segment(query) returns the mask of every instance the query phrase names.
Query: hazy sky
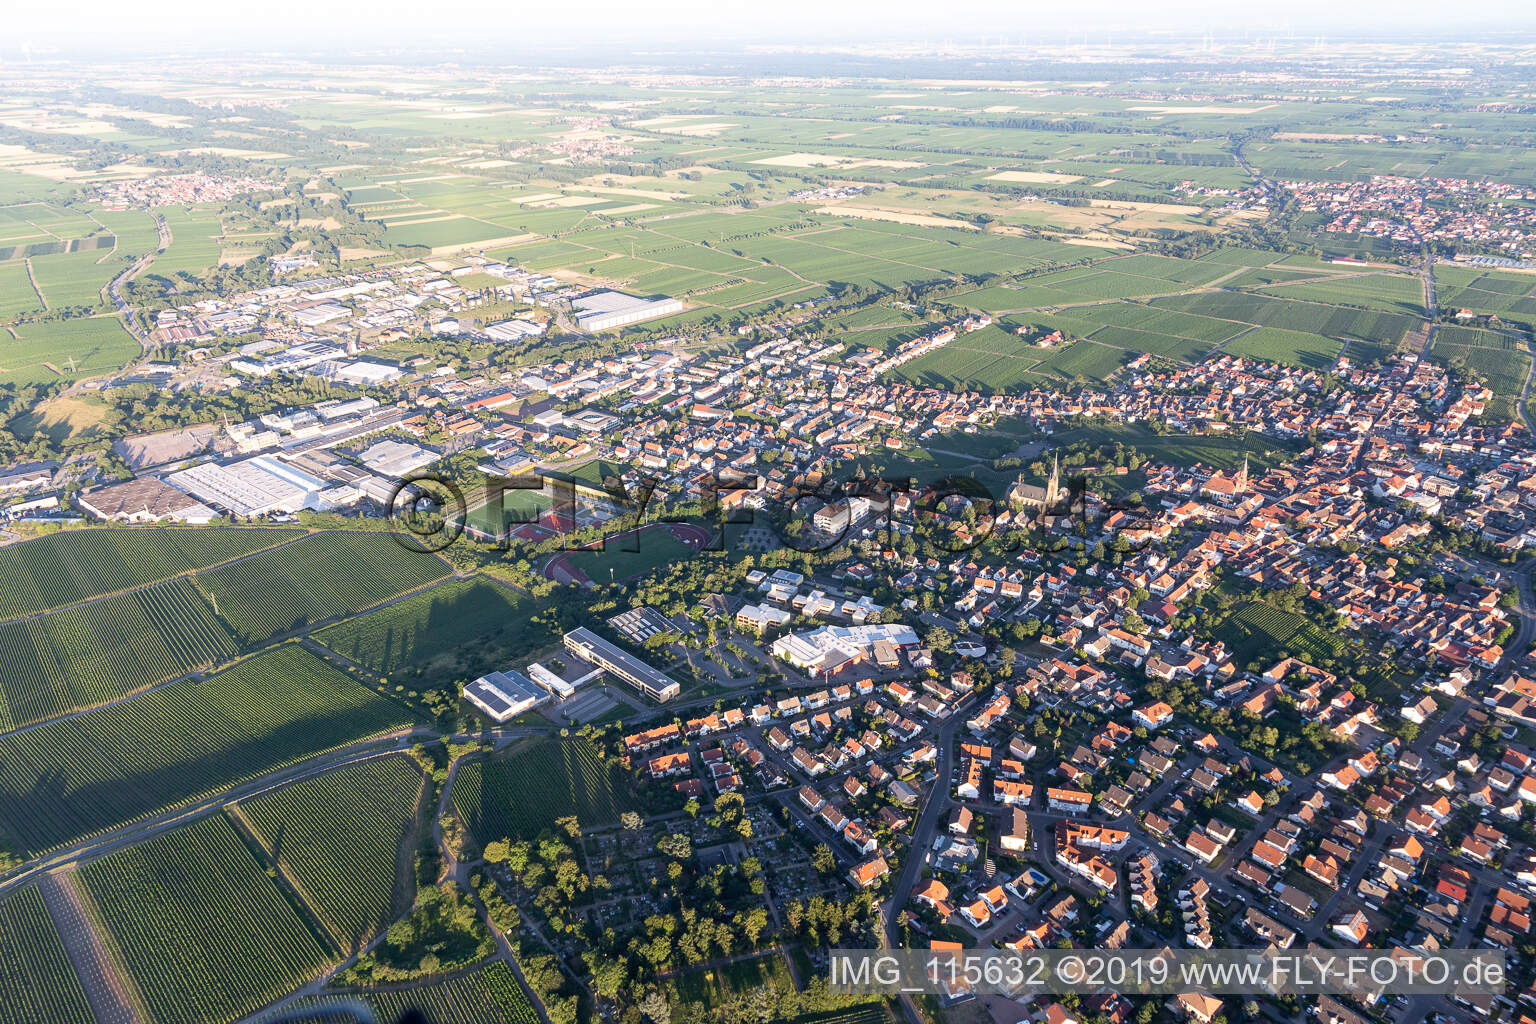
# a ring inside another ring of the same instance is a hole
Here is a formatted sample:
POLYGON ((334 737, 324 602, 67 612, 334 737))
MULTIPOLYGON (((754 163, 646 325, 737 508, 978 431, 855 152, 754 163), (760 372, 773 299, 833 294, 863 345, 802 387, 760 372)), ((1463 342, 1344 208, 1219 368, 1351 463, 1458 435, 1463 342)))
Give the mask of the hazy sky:
POLYGON ((1035 0, 945 2, 905 0, 575 0, 571 2, 512 0, 71 0, 40 2, 9 3, 0 15, 0 46, 13 55, 24 44, 39 49, 237 49, 261 47, 286 49, 465 46, 479 51, 489 45, 579 47, 583 41, 688 46, 749 41, 839 42, 904 38, 918 42, 1059 40, 1066 32, 1087 33, 1092 42, 1138 31, 1266 35, 1461 38, 1493 32, 1536 34, 1536 4, 1529 0, 1484 0, 1475 4, 1454 4, 1439 0, 1289 0, 1260 6, 1248 0, 1096 0, 1091 5, 1035 0))

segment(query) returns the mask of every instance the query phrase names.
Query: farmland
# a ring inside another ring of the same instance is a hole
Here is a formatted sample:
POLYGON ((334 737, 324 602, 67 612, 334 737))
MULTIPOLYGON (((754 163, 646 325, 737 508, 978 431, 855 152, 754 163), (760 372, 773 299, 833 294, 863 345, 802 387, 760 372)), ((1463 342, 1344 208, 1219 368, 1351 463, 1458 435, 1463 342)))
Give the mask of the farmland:
POLYGON ((254 642, 325 619, 366 608, 398 594, 424 586, 448 575, 448 566, 435 555, 408 550, 388 534, 325 533, 309 536, 288 545, 197 574, 197 586, 212 600, 215 608, 245 642, 254 642))
POLYGON ((0 732, 108 701, 200 667, 211 667, 231 659, 239 652, 230 633, 213 614, 206 601, 185 578, 20 620, 0 624, 0 732))
POLYGON ((231 1021, 247 1014, 319 973, 332 958, 222 815, 214 815, 83 866, 77 880, 106 932, 109 948, 138 991, 149 1019, 160 1024, 202 1024, 231 1021))
POLYGON ((451 582, 318 631, 315 638, 339 654, 386 674, 408 667, 421 667, 440 659, 464 663, 466 675, 505 651, 519 651, 529 639, 529 619, 537 609, 529 597, 481 577, 451 582))
POLYGON ((215 794, 242 781, 359 740, 405 727, 412 721, 403 706, 372 691, 298 646, 289 645, 240 663, 204 681, 172 683, 130 700, 0 738, 0 842, 16 851, 40 852, 215 794))
POLYGON ((25 323, 10 328, 18 337, 0 332, 0 382, 35 383, 77 378, 118 369, 139 353, 140 347, 116 315, 66 320, 25 323))
POLYGON ((83 990, 68 960, 66 952, 36 885, 30 885, 0 899, 0 1024, 36 1024, 41 1021, 90 1021, 92 1015, 83 990))
POLYGON ((459 769, 452 792, 453 808, 473 836, 482 844, 501 837, 533 837, 553 827, 557 818, 574 814, 584 826, 614 823, 622 811, 635 808, 623 770, 605 763, 592 746, 583 739, 564 741, 538 741, 503 756, 470 762, 459 769))
POLYGON ((265 849, 345 950, 373 936, 398 904, 396 893, 403 888, 400 869, 401 848, 415 820, 423 776, 413 762, 403 757, 389 757, 352 765, 239 805, 239 811, 265 849))
MULTIPOLYGON (((1346 349, 1356 361, 1369 361, 1388 353, 1418 321, 1418 306, 1405 301, 1366 302, 1369 296, 1398 296, 1418 282, 1410 278, 1318 276, 1300 271, 1275 271, 1276 275, 1302 277, 1313 286, 1305 300, 1233 289, 1255 272, 1250 266, 1277 259, 1277 254, 1224 248, 1195 261, 1146 256, 1108 258, 1086 267, 1033 276, 1010 285, 993 285, 954 297, 957 304, 1005 316, 997 324, 969 334, 894 370, 893 375, 916 385, 993 392, 1056 384, 1105 381, 1120 367, 1143 352, 1183 361, 1196 361, 1218 351, 1299 366, 1326 368, 1346 349), (1012 329, 1022 324, 1054 328, 1079 341, 1045 350, 1023 342, 1012 329)), ((915 328, 868 332, 869 344, 878 348, 913 335, 915 328)), ((855 345, 862 342, 859 332, 841 336, 855 345)))
POLYGON ((1218 637, 1227 643, 1237 663, 1244 663, 1260 654, 1298 657, 1310 661, 1336 656, 1343 648, 1343 641, 1323 631, 1300 615, 1283 611, 1261 601, 1250 601, 1231 614, 1216 631, 1218 637))
POLYGON ((17 259, 0 262, 0 319, 6 319, 24 313, 39 311, 44 307, 34 288, 25 261, 17 259))
POLYGON ((468 974, 437 982, 429 982, 401 991, 360 991, 353 994, 365 1000, 382 1020, 399 1020, 408 1009, 419 1009, 428 1020, 447 1022, 462 1021, 477 1024, 536 1024, 539 1017, 509 966, 503 962, 493 962, 468 974))
POLYGON ((1503 273, 1472 268, 1441 265, 1435 271, 1439 303, 1448 313, 1466 309, 1483 314, 1496 314, 1506 319, 1527 324, 1536 323, 1536 276, 1529 274, 1503 273))
POLYGON ((1526 341, 1521 336, 1507 332, 1445 325, 1438 328, 1428 355, 1431 359, 1467 371, 1485 383, 1495 394, 1490 412, 1496 419, 1509 420, 1514 416, 1513 402, 1521 394, 1530 371, 1531 361, 1526 341))
POLYGON ((36 613, 157 581, 225 561, 302 535, 301 531, 280 529, 210 529, 180 530, 139 528, 131 529, 97 529, 50 534, 30 541, 0 548, 0 575, 7 583, 0 591, 0 617, 9 618, 36 613))

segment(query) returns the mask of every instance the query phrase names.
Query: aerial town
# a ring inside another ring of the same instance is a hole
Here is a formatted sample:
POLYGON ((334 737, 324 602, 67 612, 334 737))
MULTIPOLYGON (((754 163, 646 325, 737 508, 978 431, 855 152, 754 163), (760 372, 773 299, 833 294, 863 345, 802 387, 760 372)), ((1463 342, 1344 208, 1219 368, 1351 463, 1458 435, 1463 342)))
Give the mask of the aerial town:
POLYGON ((429 71, 408 94, 378 85, 394 71, 296 63, 281 75, 237 63, 135 86, 76 87, 69 62, 31 64, 0 110, 1 317, 0 688, 0 1023, 428 1020, 469 1024, 981 1024, 1533 1024, 1536 1020, 1536 443, 1527 401, 1536 366, 1535 184, 1519 117, 1491 98, 1530 84, 1494 47, 1450 101, 1432 48, 1402 69, 1390 47, 1347 83, 1311 49, 1265 55, 1255 75, 1194 42, 1187 71, 1030 85, 978 50, 985 86, 915 68, 900 88, 854 75, 739 77, 695 70, 514 72, 429 71), (1505 984, 1477 991, 1129 991, 1019 993, 954 980, 866 995, 828 980, 835 951, 1374 951, 1404 961, 1453 950, 1503 953, 1505 984), (1493 116, 1511 125, 1483 170, 1459 131, 1493 116), (1383 91, 1380 128, 1362 133, 1356 91, 1383 91), (1404 146, 1444 155, 1404 171, 1404 146), (1321 74, 1307 100, 1271 96, 1321 74), (1005 159, 992 132, 1033 154, 1005 159))

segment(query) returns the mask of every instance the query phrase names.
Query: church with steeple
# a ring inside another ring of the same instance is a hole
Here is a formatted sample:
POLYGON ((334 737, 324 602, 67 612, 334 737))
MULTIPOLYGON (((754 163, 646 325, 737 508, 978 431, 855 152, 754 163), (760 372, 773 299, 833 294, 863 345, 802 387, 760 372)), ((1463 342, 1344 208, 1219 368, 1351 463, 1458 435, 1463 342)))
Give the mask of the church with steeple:
POLYGON ((1237 499, 1249 492, 1249 466, 1248 459, 1245 455, 1241 468, 1233 474, 1219 472, 1210 477, 1201 488, 1201 495, 1220 499, 1237 499))
POLYGON ((1026 511, 1042 513, 1052 513, 1058 511, 1063 504, 1066 497, 1061 485, 1059 462, 1059 455, 1053 455, 1052 470, 1045 486, 1025 482, 1021 479, 1012 486, 1007 493, 1007 500, 1011 503, 1022 505, 1026 511))

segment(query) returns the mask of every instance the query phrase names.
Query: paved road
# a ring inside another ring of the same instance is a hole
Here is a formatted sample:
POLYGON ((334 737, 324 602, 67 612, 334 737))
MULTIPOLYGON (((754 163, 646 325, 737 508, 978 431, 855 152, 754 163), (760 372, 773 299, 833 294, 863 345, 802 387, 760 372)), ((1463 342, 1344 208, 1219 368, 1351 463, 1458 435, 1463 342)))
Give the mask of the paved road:
POLYGON ((131 308, 123 296, 121 290, 122 286, 145 269, 159 253, 165 252, 173 240, 172 233, 164 217, 156 214, 159 242, 156 251, 142 256, 111 281, 104 290, 104 295, 109 295, 121 316, 125 326, 147 352, 153 347, 148 334, 137 327, 131 315, 131 308))

